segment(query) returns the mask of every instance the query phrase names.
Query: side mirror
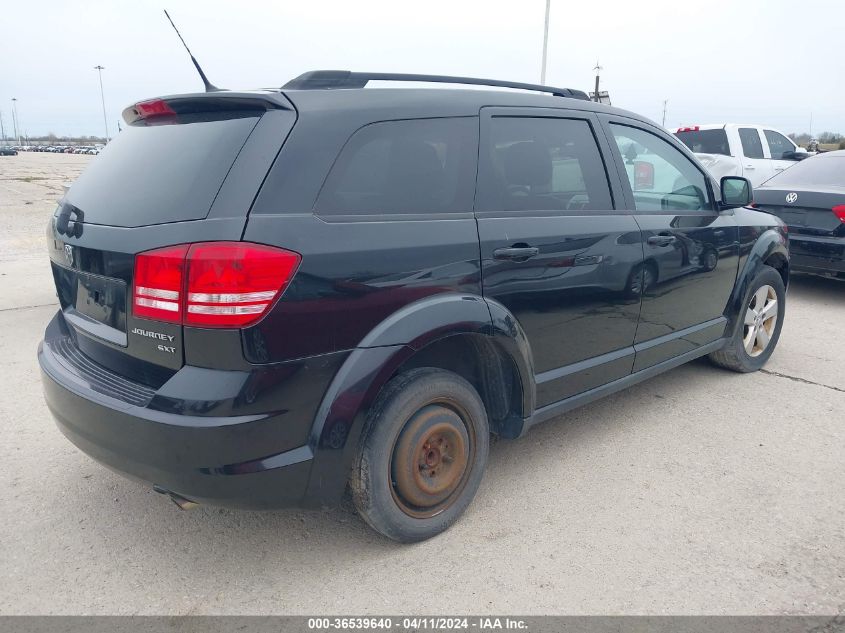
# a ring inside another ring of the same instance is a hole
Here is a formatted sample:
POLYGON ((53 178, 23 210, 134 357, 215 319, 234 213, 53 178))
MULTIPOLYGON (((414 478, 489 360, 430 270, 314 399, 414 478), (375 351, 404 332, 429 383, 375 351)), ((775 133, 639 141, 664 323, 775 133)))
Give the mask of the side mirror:
POLYGON ((720 208, 724 210, 734 208, 745 206, 752 202, 752 186, 748 179, 742 177, 726 176, 721 178, 720 184, 721 198, 720 208))
POLYGON ((799 147, 794 151, 790 152, 784 152, 783 159, 787 160, 791 160, 800 161, 810 157, 806 149, 799 147))

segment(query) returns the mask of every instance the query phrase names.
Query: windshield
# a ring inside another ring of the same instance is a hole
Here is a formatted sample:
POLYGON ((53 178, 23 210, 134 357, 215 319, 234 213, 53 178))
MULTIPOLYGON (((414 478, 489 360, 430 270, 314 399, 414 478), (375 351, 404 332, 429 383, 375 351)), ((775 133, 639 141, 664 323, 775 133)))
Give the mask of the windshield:
POLYGON ((127 126, 108 144, 71 187, 66 198, 68 202, 83 211, 86 223, 129 227, 205 218, 225 177, 259 118, 254 113, 249 116, 228 115, 211 120, 201 117, 175 124, 127 126))
POLYGON ((689 149, 695 153, 706 153, 713 154, 730 155, 730 149, 726 133, 724 129, 713 129, 709 130, 688 131, 678 132, 675 134, 689 149))
POLYGON ((836 156, 818 156, 807 158, 773 177, 766 182, 765 186, 788 187, 796 187, 819 186, 845 188, 845 154, 840 154, 836 156))

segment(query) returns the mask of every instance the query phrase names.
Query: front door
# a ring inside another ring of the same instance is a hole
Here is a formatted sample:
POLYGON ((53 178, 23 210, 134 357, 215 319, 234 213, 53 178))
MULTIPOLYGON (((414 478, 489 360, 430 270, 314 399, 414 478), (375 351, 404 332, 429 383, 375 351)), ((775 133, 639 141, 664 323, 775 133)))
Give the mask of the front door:
POLYGON ((481 251, 484 296, 506 305, 526 333, 533 355, 539 408, 630 374, 634 356, 633 347, 640 305, 639 267, 642 262, 641 234, 632 215, 616 208, 624 204, 622 190, 609 153, 610 147, 593 114, 555 109, 482 108, 481 139, 476 209, 481 251), (608 179, 606 162, 614 176, 608 179))
POLYGON ((619 170, 625 169, 628 201, 643 235, 643 293, 641 313, 635 340, 636 356, 634 372, 694 350, 723 336, 726 323, 725 312, 736 278, 738 266, 738 226, 732 211, 717 212, 710 180, 696 163, 667 139, 662 138, 657 131, 634 125, 627 119, 607 117, 606 122, 619 170))

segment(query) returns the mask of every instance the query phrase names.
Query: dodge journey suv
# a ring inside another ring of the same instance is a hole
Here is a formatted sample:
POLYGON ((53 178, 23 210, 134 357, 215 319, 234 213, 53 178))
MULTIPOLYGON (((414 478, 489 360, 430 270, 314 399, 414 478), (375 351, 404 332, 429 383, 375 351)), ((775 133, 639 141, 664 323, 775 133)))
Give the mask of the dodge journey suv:
POLYGON ((478 488, 487 460, 490 434, 515 439, 546 419, 699 357, 739 372, 757 371, 773 352, 781 329, 789 264, 785 229, 780 219, 749 208, 752 190, 746 179, 729 177, 715 183, 679 140, 639 115, 594 103, 575 90, 467 78, 318 71, 300 76, 276 91, 185 94, 136 103, 123 112, 126 127, 72 185, 49 223, 46 240, 61 308, 49 324, 38 352, 47 403, 62 432, 88 455, 169 495, 181 508, 199 503, 248 508, 317 507, 338 502, 349 488, 360 515, 378 532, 402 542, 426 539, 446 529, 467 508, 478 488), (369 80, 450 83, 449 89, 365 87, 369 80), (511 89, 473 90, 474 83, 511 89))

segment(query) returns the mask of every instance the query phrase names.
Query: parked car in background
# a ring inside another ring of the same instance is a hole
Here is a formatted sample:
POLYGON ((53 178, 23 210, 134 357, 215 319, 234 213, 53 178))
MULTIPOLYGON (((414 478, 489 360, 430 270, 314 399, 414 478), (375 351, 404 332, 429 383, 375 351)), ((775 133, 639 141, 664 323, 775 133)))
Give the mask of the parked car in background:
POLYGON ((60 305, 38 350, 47 404, 66 437, 91 456, 152 486, 184 507, 199 503, 258 508, 338 504, 349 485, 358 512, 377 531, 399 541, 419 541, 444 531, 464 512, 478 489, 487 459, 490 433, 515 439, 539 423, 701 356, 738 373, 760 370, 775 349, 784 317, 789 265, 784 222, 751 208, 750 183, 740 176, 715 181, 675 137, 640 115, 589 101, 583 91, 467 78, 321 71, 297 77, 280 90, 179 95, 137 103, 124 110, 125 127, 102 158, 92 162, 65 195, 47 228, 48 250, 60 305), (371 79, 493 86, 505 90, 364 88, 371 79))
POLYGON ((774 177, 754 191, 754 207, 780 217, 788 225, 792 270, 845 278, 845 150, 837 150, 817 155, 774 177))
POLYGON ((797 145, 783 133, 766 126, 742 124, 709 124, 676 128, 674 133, 684 144, 694 152, 699 160, 716 179, 726 176, 741 176, 747 178, 755 188, 775 175, 808 157, 807 151, 797 145))
POLYGON ((17 150, 10 146, 0 146, 0 155, 10 156, 18 154, 17 150))

